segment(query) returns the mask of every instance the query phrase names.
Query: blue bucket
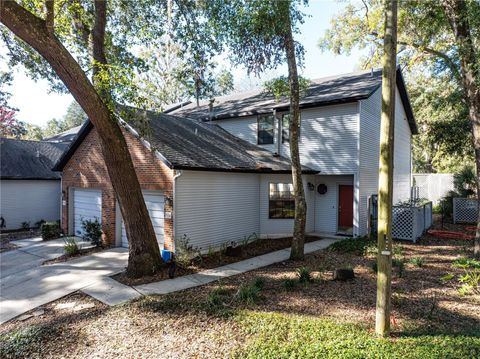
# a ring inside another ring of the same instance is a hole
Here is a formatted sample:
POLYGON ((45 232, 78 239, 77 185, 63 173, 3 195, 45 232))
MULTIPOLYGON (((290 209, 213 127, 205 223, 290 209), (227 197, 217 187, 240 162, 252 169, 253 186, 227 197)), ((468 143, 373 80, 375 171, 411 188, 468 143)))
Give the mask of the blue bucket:
POLYGON ((164 262, 170 262, 172 259, 172 252, 169 250, 162 249, 161 252, 161 256, 164 262))

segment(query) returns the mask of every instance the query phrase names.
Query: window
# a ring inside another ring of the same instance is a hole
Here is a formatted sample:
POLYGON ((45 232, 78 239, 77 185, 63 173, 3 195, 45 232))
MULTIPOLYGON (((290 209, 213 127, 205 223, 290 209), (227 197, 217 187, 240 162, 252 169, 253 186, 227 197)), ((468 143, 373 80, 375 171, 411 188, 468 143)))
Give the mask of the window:
POLYGON ((293 184, 289 183, 269 183, 269 219, 290 219, 294 218, 295 210, 295 204, 293 188, 293 184))
POLYGON ((290 142, 290 114, 284 114, 282 117, 282 143, 286 143, 290 142))
POLYGON ((274 143, 274 117, 271 115, 267 115, 265 116, 259 116, 257 124, 257 142, 259 145, 272 144, 274 143))

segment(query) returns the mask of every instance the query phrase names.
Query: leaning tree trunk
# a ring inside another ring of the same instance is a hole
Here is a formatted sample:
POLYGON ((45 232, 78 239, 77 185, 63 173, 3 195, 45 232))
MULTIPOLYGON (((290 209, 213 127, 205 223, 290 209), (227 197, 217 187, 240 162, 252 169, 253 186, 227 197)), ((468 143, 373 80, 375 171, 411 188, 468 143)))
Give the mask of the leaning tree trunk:
POLYGON ((390 309, 392 258, 392 213, 393 191, 393 166, 394 144, 395 102, 396 80, 396 58, 397 36, 397 0, 385 0, 385 27, 382 84, 382 105, 380 139, 379 185, 378 194, 378 252, 377 261, 378 265, 377 282, 376 327, 377 335, 386 336, 390 333, 390 309))
POLYGON ((290 258, 296 260, 302 260, 304 257, 304 243, 305 237, 306 215, 307 208, 302 178, 302 171, 299 152, 299 146, 298 142, 300 125, 299 92, 299 84, 295 53, 295 46, 292 33, 289 12, 287 11, 288 24, 286 24, 287 32, 285 35, 285 43, 288 66, 288 74, 290 89, 290 149, 292 168, 292 176, 295 199, 295 212, 294 227, 291 250, 290 258))
MULTIPOLYGON (((469 113, 470 119, 472 123, 472 131, 475 154, 477 177, 477 202, 480 195, 480 67, 480 62, 472 38, 468 16, 468 10, 465 1, 453 0, 444 0, 442 4, 446 15, 454 34, 457 46, 459 50, 459 56, 461 68, 462 82, 469 113)), ((480 258, 480 211, 478 212, 477 227, 474 248, 474 255, 480 258)))
POLYGON ((34 48, 50 65, 88 116, 99 134, 109 176, 117 196, 125 223, 126 231, 130 241, 129 248, 129 259, 127 271, 130 276, 140 276, 153 273, 162 265, 158 246, 155 235, 135 172, 127 145, 117 121, 76 61, 56 37, 52 30, 53 26, 29 12, 15 2, 6 0, 0 0, 0 21, 18 37, 34 48))

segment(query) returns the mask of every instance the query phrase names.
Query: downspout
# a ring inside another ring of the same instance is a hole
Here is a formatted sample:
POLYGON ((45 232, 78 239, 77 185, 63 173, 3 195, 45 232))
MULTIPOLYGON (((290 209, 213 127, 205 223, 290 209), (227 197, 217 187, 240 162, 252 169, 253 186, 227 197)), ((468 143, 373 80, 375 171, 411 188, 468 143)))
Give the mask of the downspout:
POLYGON ((177 209, 176 200, 176 180, 182 175, 182 171, 180 170, 175 170, 175 174, 173 178, 173 209, 172 213, 173 223, 172 248, 172 252, 175 253, 175 246, 176 226, 176 207, 177 209))

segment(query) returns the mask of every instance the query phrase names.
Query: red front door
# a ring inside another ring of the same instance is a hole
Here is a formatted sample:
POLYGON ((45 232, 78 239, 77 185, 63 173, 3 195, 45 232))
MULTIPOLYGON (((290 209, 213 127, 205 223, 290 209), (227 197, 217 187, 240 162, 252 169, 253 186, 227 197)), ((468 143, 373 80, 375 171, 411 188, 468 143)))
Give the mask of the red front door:
POLYGON ((338 231, 345 232, 351 232, 353 228, 353 185, 339 185, 339 193, 338 216, 338 231))

